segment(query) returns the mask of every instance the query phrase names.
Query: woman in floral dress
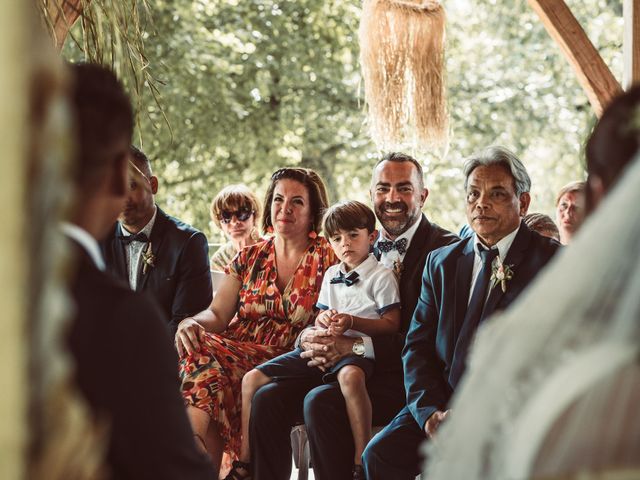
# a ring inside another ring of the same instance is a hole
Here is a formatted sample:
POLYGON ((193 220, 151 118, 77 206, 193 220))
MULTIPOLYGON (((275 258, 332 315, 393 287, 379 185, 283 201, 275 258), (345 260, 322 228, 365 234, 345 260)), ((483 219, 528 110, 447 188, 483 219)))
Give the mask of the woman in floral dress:
POLYGON ((180 355, 180 371, 183 395, 196 440, 211 456, 215 468, 219 469, 223 450, 236 456, 240 446, 241 381, 245 373, 263 362, 291 350, 299 332, 314 321, 314 308, 326 269, 337 261, 326 239, 317 236, 321 223, 322 214, 328 203, 325 187, 319 176, 310 169, 284 168, 274 172, 265 200, 264 231, 274 233, 273 237, 243 249, 226 269, 226 275, 210 307, 206 310, 181 322, 176 333, 176 346, 180 355))

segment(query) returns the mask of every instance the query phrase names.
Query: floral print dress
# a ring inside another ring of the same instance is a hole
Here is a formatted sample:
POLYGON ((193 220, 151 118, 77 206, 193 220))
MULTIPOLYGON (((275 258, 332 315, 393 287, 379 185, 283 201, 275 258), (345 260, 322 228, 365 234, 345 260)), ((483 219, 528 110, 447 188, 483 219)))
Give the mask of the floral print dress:
POLYGON ((277 274, 274 237, 243 249, 226 269, 226 273, 238 279, 241 283, 237 313, 223 334, 206 334, 201 350, 180 359, 180 375, 182 382, 182 394, 187 404, 206 411, 217 424, 225 443, 225 450, 237 457, 240 447, 241 382, 245 373, 262 363, 291 350, 298 334, 314 321, 314 310, 325 271, 336 262, 335 254, 326 240, 320 236, 312 240, 284 292, 280 292, 276 285, 277 274))

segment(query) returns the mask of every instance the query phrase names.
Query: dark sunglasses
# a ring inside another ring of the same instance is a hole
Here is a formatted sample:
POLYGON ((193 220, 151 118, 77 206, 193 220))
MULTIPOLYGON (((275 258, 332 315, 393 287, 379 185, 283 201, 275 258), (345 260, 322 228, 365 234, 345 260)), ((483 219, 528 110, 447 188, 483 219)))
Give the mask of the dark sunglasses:
POLYGON ((222 224, 229 224, 234 216, 238 219, 237 220, 243 222, 247 220, 254 214, 254 210, 245 209, 241 209, 237 211, 222 210, 219 218, 222 224))

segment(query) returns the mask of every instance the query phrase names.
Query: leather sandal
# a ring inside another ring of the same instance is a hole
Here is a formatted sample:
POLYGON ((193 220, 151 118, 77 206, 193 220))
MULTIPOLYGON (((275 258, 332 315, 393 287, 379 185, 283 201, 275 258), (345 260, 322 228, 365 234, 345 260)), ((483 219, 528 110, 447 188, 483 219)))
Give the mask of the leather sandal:
POLYGON ((247 462, 243 462, 238 460, 232 461, 232 468, 229 473, 224 480, 250 480, 251 476, 250 468, 250 464, 247 462), (244 476, 240 473, 240 468, 248 473, 244 476))

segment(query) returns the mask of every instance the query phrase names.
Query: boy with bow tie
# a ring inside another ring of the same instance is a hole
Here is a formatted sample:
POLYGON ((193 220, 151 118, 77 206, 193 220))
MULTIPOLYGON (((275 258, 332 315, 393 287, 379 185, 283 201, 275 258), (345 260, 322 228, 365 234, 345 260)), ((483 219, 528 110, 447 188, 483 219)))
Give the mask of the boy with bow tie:
MULTIPOLYGON (((271 360, 246 374, 243 380, 243 417, 250 415, 250 399, 257 389, 273 380, 305 377, 320 384, 338 382, 344 398, 355 445, 353 479, 364 479, 361 456, 371 436, 372 414, 371 404, 366 387, 366 381, 373 373, 374 361, 364 356, 365 351, 363 337, 396 333, 400 323, 400 297, 397 279, 393 272, 377 261, 370 251, 377 237, 375 212, 361 202, 347 201, 332 206, 325 215, 323 229, 341 263, 330 267, 326 272, 316 306, 320 309, 315 326, 329 330, 330 334, 358 337, 353 348, 353 354, 346 357, 330 368, 308 366, 299 349, 271 360)), ((243 437, 247 439, 248 431, 243 431, 243 437)))

